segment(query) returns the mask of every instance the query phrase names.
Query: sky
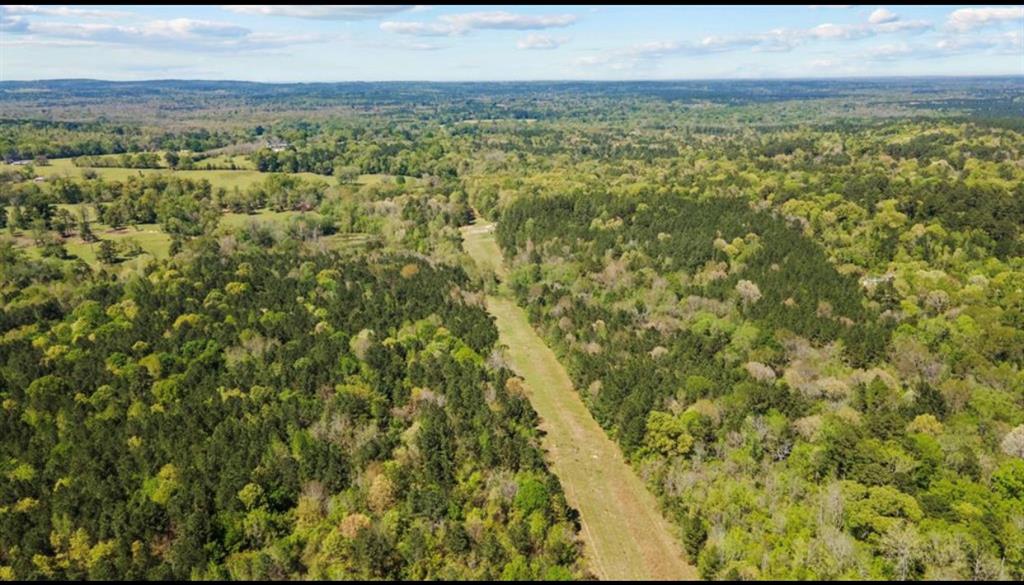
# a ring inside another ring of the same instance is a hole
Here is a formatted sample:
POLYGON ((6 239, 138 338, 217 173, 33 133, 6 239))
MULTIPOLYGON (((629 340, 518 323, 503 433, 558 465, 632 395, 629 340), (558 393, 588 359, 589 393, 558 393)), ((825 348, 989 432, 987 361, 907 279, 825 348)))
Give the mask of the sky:
POLYGON ((87 78, 112 80, 204 79, 282 82, 418 80, 443 81, 823 78, 834 77, 941 75, 1024 75, 1024 6, 898 6, 894 5, 704 6, 514 6, 342 5, 108 6, 4 5, 0 10, 0 80, 87 78))

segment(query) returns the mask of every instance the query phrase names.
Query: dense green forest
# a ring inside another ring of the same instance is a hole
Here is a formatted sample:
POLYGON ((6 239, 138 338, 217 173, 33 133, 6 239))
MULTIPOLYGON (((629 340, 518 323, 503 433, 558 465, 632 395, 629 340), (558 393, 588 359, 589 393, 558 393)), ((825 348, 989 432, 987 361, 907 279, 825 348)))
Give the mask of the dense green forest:
MULTIPOLYGON (((932 577, 951 574, 996 577, 1004 570, 1020 571, 1020 558, 1022 531, 1011 519, 1022 510, 1019 487, 1024 461, 998 456, 999 441, 1021 418, 1020 398, 1012 393, 1024 351, 1018 310, 991 323, 990 335, 1000 335, 999 347, 976 347, 973 358, 1011 365, 1006 378, 989 381, 960 357, 946 360, 948 373, 912 328, 916 319, 881 317, 882 306, 899 295, 894 290, 862 295, 857 278, 839 273, 819 247, 780 219, 731 199, 693 202, 671 196, 635 197, 588 195, 521 199, 504 210, 498 236, 508 255, 522 259, 510 282, 518 297, 565 358, 578 388, 583 389, 595 415, 650 477, 685 531, 686 544, 704 577, 835 578, 932 577), (814 549, 816 538, 842 541, 845 557, 830 548, 814 549), (966 383, 954 375, 957 369, 970 373, 966 383), (907 546, 915 556, 899 565, 907 546), (955 564, 973 557, 974 567, 955 564), (975 515, 962 515, 967 504, 975 515)), ((976 327, 967 314, 960 326, 976 327)))
POLYGON ((587 407, 657 497, 689 560, 705 579, 1024 579, 1024 140, 1020 78, 853 81, 268 85, 226 82, 0 82, 0 326, 0 578, 277 579, 571 579, 592 577, 580 549, 585 534, 542 450, 538 418, 504 355, 483 300, 487 293, 513 296, 567 369, 587 407), (464 255, 459 230, 477 215, 492 221, 510 273, 503 283, 464 255))
MULTIPOLYGON (((55 578, 423 578, 572 577, 577 570, 572 517, 535 444, 535 416, 524 397, 514 391, 508 370, 486 365, 497 335, 485 312, 456 292, 467 280, 458 268, 432 267, 422 260, 386 257, 367 262, 304 252, 287 243, 268 249, 248 244, 226 250, 222 242, 203 240, 172 260, 118 283, 96 277, 81 282, 71 307, 53 307, 52 317, 14 328, 9 312, 2 345, 4 481, 0 539, 15 575, 55 578)), ((4 270, 18 271, 20 258, 10 253, 4 270)))

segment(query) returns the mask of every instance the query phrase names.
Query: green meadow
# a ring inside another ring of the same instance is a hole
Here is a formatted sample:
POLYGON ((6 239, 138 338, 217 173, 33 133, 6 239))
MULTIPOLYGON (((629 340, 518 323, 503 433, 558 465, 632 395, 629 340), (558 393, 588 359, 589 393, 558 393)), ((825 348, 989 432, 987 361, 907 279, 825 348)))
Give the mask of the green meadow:
MULTIPOLYGON (((173 170, 164 168, 156 169, 143 169, 112 167, 77 167, 70 158, 51 159, 49 166, 34 166, 36 175, 49 179, 56 177, 81 177, 86 168, 94 170, 98 176, 110 181, 123 181, 130 177, 158 173, 171 173, 178 176, 195 180, 207 179, 214 188, 222 187, 228 190, 235 188, 245 189, 263 180, 266 175, 251 167, 251 162, 246 161, 250 168, 235 170, 173 170)), ((295 173, 304 178, 333 182, 334 178, 312 173, 295 173)), ((0 171, 18 168, 11 165, 0 165, 0 171)), ((207 160, 214 161, 221 160, 221 165, 227 157, 222 156, 207 160)), ((245 160, 244 156, 234 158, 245 160)))
MULTIPOLYGON (((173 170, 168 168, 144 169, 117 167, 80 167, 75 165, 72 158, 60 158, 50 159, 49 164, 44 166, 34 165, 35 175, 47 179, 58 177, 80 178, 86 169, 91 169, 102 179, 114 181, 122 181, 130 177, 158 173, 170 173, 178 176, 195 180, 207 179, 214 188, 222 187, 229 190, 234 188, 245 189, 264 180, 267 174, 256 170, 251 161, 247 157, 239 155, 221 155, 202 160, 197 166, 209 164, 216 166, 224 166, 234 162, 238 170, 173 170)), ((381 174, 362 174, 355 183, 362 186, 377 184, 393 179, 393 175, 381 174)), ((337 181, 333 177, 307 172, 291 173, 309 180, 320 180, 333 184, 337 181)), ((10 164, 0 163, 0 172, 19 168, 10 164)), ((412 177, 406 177, 406 181, 417 181, 412 177)), ((116 158, 116 154, 101 158, 116 158)))
MULTIPOLYGON (((143 169, 116 167, 97 167, 77 166, 72 158, 53 158, 45 165, 33 165, 34 175, 48 181, 59 177, 82 178, 87 169, 95 172, 98 177, 110 181, 123 181, 131 177, 162 173, 197 180, 205 179, 215 188, 244 190, 265 180, 269 174, 256 170, 251 160, 242 155, 219 155, 199 161, 196 166, 224 166, 234 164, 238 170, 173 170, 169 168, 143 169)), ((160 224, 138 224, 116 229, 99 221, 93 204, 57 204, 57 208, 68 209, 76 219, 83 208, 89 218, 93 231, 100 239, 116 241, 135 240, 145 253, 122 264, 136 263, 147 258, 167 258, 172 238, 161 229, 160 224)), ((241 228, 252 222, 283 227, 293 218, 306 214, 319 218, 317 212, 281 211, 263 209, 251 214, 225 212, 221 217, 219 225, 222 230, 241 228)), ((96 265, 99 242, 86 242, 76 235, 64 238, 64 244, 70 256, 79 258, 92 265, 96 265)), ((364 234, 335 234, 321 238, 329 248, 338 248, 366 244, 371 238, 364 234)), ((28 230, 10 231, 16 243, 35 258, 41 254, 28 230)), ((380 184, 395 179, 389 174, 362 174, 354 184, 355 187, 380 184)), ((333 186, 337 182, 333 177, 304 172, 293 174, 308 180, 324 181, 333 186)), ((15 165, 0 163, 0 172, 20 168, 15 165)), ((116 160, 117 154, 97 158, 116 160)), ((406 177, 406 181, 417 181, 411 177, 406 177)))

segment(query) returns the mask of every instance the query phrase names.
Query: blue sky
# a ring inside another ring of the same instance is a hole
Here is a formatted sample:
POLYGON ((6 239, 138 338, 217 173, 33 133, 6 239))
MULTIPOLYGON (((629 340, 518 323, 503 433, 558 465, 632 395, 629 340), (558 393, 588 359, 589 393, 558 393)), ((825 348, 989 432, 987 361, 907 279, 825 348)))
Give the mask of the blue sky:
POLYGON ((493 6, 388 5, 384 6, 95 6, 5 5, 0 11, 0 80, 67 78, 136 79, 229 79, 275 82, 304 81, 779 78, 810 77, 1024 74, 1024 6, 905 6, 885 5, 757 7, 493 6))

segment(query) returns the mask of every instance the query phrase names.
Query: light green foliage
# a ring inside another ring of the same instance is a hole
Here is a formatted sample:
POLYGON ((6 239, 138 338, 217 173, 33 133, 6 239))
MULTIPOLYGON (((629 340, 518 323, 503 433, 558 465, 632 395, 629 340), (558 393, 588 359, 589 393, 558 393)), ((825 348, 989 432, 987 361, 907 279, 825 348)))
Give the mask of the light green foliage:
POLYGON ((166 506, 171 498, 180 486, 179 474, 177 468, 172 464, 167 464, 161 467, 156 477, 147 479, 143 488, 151 500, 159 505, 166 506))
POLYGON ((869 539, 885 534, 899 524, 901 519, 917 522, 924 516, 914 497, 887 486, 868 487, 852 482, 843 482, 843 496, 845 500, 846 509, 844 513, 846 525, 860 538, 869 539))
POLYGON ((518 486, 515 499, 515 506, 525 515, 529 515, 536 511, 540 511, 547 507, 549 496, 547 488, 543 483, 536 479, 531 477, 527 477, 522 480, 518 486))
POLYGON ((694 441, 687 431, 687 426, 681 418, 664 412, 652 411, 648 416, 646 429, 646 434, 644 438, 644 448, 652 453, 667 457, 678 457, 687 455, 690 451, 694 441))

